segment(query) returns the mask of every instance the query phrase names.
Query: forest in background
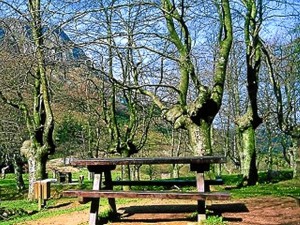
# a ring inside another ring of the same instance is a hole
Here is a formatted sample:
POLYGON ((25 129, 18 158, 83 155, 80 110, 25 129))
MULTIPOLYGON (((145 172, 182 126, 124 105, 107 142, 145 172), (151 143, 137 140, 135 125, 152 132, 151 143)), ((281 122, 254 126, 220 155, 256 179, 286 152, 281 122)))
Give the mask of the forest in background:
MULTIPOLYGON (((113 0, 83 1, 44 1, 34 0, 23 1, 1 1, 0 34, 0 95, 1 99, 0 138, 1 165, 14 164, 17 172, 26 160, 29 164, 30 181, 44 179, 46 162, 50 158, 75 156, 81 158, 119 156, 176 156, 213 154, 226 156, 228 161, 225 169, 229 172, 240 172, 250 185, 257 182, 257 170, 277 170, 291 167, 295 177, 299 176, 300 127, 299 106, 300 102, 299 47, 299 1, 254 1, 250 0, 176 1, 167 0, 155 1, 113 0)), ((20 189, 24 186, 19 179, 20 189)))

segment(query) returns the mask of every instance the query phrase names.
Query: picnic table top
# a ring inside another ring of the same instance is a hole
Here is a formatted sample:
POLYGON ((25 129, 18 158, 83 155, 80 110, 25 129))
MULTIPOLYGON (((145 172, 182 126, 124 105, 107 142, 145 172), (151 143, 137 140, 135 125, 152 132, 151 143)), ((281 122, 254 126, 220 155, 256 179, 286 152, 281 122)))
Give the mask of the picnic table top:
POLYGON ((154 164, 175 164, 173 163, 180 164, 207 164, 220 163, 224 163, 226 162, 226 158, 222 156, 192 156, 190 157, 149 157, 145 158, 141 157, 135 158, 128 157, 124 158, 100 158, 86 159, 78 160, 78 159, 71 162, 71 165, 76 166, 104 166, 127 165, 131 165, 154 164))

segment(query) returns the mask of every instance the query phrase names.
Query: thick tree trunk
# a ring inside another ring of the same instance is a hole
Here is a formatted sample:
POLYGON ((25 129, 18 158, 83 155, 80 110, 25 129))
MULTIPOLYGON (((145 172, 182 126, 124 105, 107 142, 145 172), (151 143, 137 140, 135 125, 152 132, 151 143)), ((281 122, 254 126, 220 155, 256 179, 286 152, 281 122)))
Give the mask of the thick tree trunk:
POLYGON ((247 181, 247 185, 255 185, 258 180, 258 177, 256 163, 256 157, 255 136, 255 130, 254 128, 250 126, 242 131, 242 143, 243 149, 241 157, 241 164, 243 179, 245 181, 247 181))
POLYGON ((21 191, 25 189, 25 186, 22 174, 23 174, 23 167, 22 169, 23 163, 19 154, 17 155, 15 154, 13 159, 13 163, 15 170, 15 174, 16 184, 18 191, 21 191))
POLYGON ((29 200, 33 200, 34 198, 34 184, 36 181, 35 173, 36 161, 35 162, 34 157, 29 157, 28 160, 28 178, 29 182, 28 193, 28 198, 29 200))
POLYGON ((42 147, 38 147, 38 145, 31 144, 34 142, 26 139, 23 144, 21 149, 21 153, 27 158, 28 162, 29 183, 28 196, 29 201, 34 199, 34 183, 39 180, 41 180, 47 178, 46 169, 46 164, 48 156, 48 150, 42 147))
POLYGON ((34 197, 34 183, 39 180, 42 180, 47 178, 46 168, 46 164, 47 160, 46 161, 45 157, 38 155, 30 155, 29 159, 28 157, 29 181, 28 199, 33 201, 34 197))
POLYGON ((191 123, 187 125, 188 135, 189 135, 190 147, 196 157, 196 155, 200 156, 207 155, 211 154, 211 131, 210 133, 211 124, 208 123, 204 121, 202 121, 200 125, 200 126, 194 123, 191 123))
POLYGON ((294 138, 292 139, 291 156, 291 160, 290 160, 293 171, 293 178, 295 178, 300 179, 300 146, 300 139, 298 138, 294 138))
MULTIPOLYGON (((122 180, 131 180, 131 170, 130 165, 122 165, 122 180)), ((123 186, 122 189, 125 190, 129 190, 132 188, 129 186, 123 186)), ((125 153, 127 154, 123 154, 122 157, 129 157, 128 152, 125 153)))

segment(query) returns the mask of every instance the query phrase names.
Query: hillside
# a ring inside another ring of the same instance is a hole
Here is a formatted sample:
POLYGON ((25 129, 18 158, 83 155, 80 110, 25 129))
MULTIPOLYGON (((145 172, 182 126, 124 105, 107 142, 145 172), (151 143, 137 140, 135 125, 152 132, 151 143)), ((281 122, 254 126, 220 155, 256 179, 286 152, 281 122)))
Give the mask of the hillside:
MULTIPOLYGON (((60 62, 74 64, 85 63, 89 60, 84 51, 71 40, 64 30, 60 28, 44 27, 42 31, 45 37, 45 46, 47 50, 45 55, 47 60, 48 64, 60 62)), ((26 23, 22 21, 14 19, 2 19, 0 22, 0 49, 8 51, 13 54, 21 54, 28 55, 34 53, 34 48, 32 42, 32 37, 31 30, 30 26, 26 23)))

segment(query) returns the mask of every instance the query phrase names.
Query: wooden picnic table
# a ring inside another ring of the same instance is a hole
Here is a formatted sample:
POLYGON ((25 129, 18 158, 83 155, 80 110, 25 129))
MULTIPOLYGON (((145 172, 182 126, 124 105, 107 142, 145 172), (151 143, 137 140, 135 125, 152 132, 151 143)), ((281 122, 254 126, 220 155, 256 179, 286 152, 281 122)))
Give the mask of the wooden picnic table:
POLYGON ((94 173, 93 190, 71 190, 63 192, 65 196, 77 196, 83 203, 91 201, 89 225, 96 225, 97 221, 100 197, 107 197, 112 211, 116 213, 116 209, 115 198, 119 197, 122 198, 152 198, 169 199, 173 198, 180 199, 192 199, 197 200, 198 205, 197 209, 198 213, 198 221, 204 220, 206 218, 205 211, 205 200, 209 199, 214 200, 220 200, 227 199, 230 197, 228 193, 220 193, 206 192, 205 187, 204 172, 210 170, 210 165, 213 164, 226 163, 226 158, 219 156, 200 156, 196 157, 165 157, 143 158, 105 158, 78 160, 71 162, 71 165, 76 166, 86 166, 89 171, 94 173), (195 171, 195 179, 197 190, 197 192, 179 192, 161 191, 157 192, 141 191, 113 191, 113 182, 111 172, 119 165, 145 165, 158 164, 190 164, 190 171, 195 171), (103 180, 102 179, 104 174, 105 187, 102 187, 103 180))

